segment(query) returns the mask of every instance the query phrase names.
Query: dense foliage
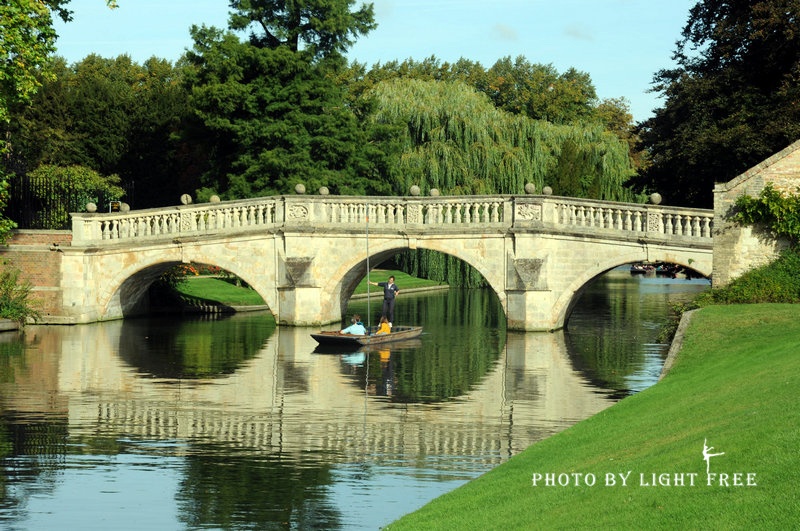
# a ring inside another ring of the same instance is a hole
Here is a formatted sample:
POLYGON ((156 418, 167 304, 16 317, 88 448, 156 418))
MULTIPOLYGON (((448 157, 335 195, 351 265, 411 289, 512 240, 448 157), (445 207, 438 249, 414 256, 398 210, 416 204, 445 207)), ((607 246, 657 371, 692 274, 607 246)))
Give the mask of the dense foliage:
POLYGON ((800 135, 800 107, 796 104, 800 96, 800 0, 701 0, 692 8, 674 56, 678 67, 659 71, 655 76, 654 89, 665 97, 665 104, 648 120, 642 123, 640 133, 644 149, 649 153, 651 164, 638 180, 641 187, 660 192, 667 203, 703 207, 712 206, 714 183, 727 181, 795 141, 800 135))
POLYGON ((724 287, 712 289, 704 293, 695 300, 695 306, 705 306, 709 304, 740 304, 763 303, 800 303, 800 248, 793 247, 782 252, 779 258, 768 264, 748 271, 724 287))
POLYGON ((778 238, 786 238, 795 246, 800 240, 800 194, 787 194, 775 189, 771 184, 767 184, 757 198, 747 195, 740 196, 736 202, 733 220, 741 224, 759 224, 768 228, 773 235, 778 238))
POLYGON ((88 203, 98 204, 101 197, 108 201, 118 201, 124 196, 124 190, 118 186, 119 177, 115 175, 103 176, 91 169, 83 166, 67 166, 42 165, 28 174, 31 179, 45 185, 31 190, 35 193, 46 190, 46 195, 35 197, 43 207, 37 214, 37 219, 34 226, 40 229, 62 229, 69 226, 70 218, 69 213, 83 211, 88 203))
POLYGON ((50 70, 57 75, 54 80, 43 79, 43 84, 29 106, 20 109, 10 127, 10 134, 14 140, 14 150, 9 162, 18 174, 34 172, 39 165, 66 166, 81 165, 104 175, 119 175, 121 182, 134 192, 125 198, 133 208, 174 205, 182 193, 191 193, 197 186, 198 176, 205 159, 190 137, 191 123, 187 92, 181 85, 182 68, 172 66, 168 61, 152 58, 140 66, 126 56, 108 59, 91 55, 69 67, 63 60, 54 60, 50 70))
POLYGON ((30 320, 34 321, 39 318, 40 312, 30 298, 30 292, 32 288, 31 283, 27 281, 20 281, 19 277, 20 273, 19 269, 4 264, 0 269, 0 318, 13 320, 23 325, 30 320))

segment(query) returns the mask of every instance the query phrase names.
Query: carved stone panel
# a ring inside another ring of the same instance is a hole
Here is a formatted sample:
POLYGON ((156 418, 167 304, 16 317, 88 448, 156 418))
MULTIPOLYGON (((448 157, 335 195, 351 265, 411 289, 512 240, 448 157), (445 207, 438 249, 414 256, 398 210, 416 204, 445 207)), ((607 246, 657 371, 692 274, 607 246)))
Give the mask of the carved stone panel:
POLYGON ((540 221, 542 218, 542 205, 538 204, 517 204, 516 209, 515 218, 524 221, 540 221))
POLYGON ((307 206, 303 205, 290 205, 287 210, 287 218, 294 221, 307 220, 309 217, 309 210, 307 206))
POLYGON ((658 213, 650 212, 647 216, 647 232, 654 233, 661 233, 661 228, 660 216, 658 213))

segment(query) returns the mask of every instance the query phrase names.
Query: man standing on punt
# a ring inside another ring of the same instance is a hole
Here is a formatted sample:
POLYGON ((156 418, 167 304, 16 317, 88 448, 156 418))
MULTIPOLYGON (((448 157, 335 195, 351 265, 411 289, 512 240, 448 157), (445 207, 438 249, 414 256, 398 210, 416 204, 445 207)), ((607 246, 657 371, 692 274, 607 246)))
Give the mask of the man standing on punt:
POLYGON ((389 322, 389 326, 391 327, 394 319, 394 314, 395 296, 399 293, 399 289, 394 282, 396 277, 390 276, 387 282, 379 282, 381 283, 370 282, 370 284, 381 287, 383 287, 384 293, 382 312, 382 316, 387 318, 389 322))

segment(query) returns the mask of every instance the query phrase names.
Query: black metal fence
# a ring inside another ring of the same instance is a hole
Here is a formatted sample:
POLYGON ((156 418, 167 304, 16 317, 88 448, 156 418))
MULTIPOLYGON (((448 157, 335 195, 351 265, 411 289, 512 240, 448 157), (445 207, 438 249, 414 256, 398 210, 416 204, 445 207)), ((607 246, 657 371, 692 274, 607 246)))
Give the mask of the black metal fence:
MULTIPOLYGON (((11 177, 9 191, 9 200, 5 216, 17 223, 19 229, 71 229, 70 212, 86 212, 86 203, 91 202, 95 203, 99 212, 109 211, 111 200, 101 192, 89 192, 80 188, 70 179, 55 184, 51 179, 35 178, 25 175, 11 177)), ((122 186, 126 193, 124 198, 126 202, 132 201, 133 183, 122 186)))

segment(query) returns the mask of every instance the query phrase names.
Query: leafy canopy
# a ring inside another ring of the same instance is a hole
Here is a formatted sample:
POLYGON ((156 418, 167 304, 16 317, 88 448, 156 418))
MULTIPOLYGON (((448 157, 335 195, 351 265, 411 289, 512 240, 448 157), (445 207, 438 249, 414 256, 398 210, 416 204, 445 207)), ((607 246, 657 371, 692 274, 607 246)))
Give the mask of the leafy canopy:
POLYGON ((367 33, 378 26, 374 21, 373 4, 362 4, 358 10, 350 10, 355 0, 230 0, 230 6, 233 10, 230 16, 229 25, 231 30, 251 30, 250 41, 255 47, 275 49, 284 46, 295 52, 304 50, 316 59, 342 55, 353 44, 356 37, 367 33))
POLYGON ((800 72, 800 0, 702 0, 692 8, 674 56, 678 67, 659 71, 655 77, 653 90, 666 96, 664 107, 657 109, 654 116, 639 125, 643 146, 649 153, 652 163, 637 181, 641 187, 661 193, 668 202, 690 206, 708 207, 712 204, 714 183, 727 181, 800 138, 800 72))
POLYGON ((774 236, 788 238, 795 246, 800 240, 800 188, 797 194, 787 194, 776 189, 770 182, 762 190, 757 198, 747 195, 740 196, 736 202, 733 220, 741 224, 763 224, 772 232, 774 236))

